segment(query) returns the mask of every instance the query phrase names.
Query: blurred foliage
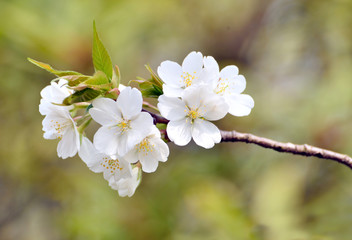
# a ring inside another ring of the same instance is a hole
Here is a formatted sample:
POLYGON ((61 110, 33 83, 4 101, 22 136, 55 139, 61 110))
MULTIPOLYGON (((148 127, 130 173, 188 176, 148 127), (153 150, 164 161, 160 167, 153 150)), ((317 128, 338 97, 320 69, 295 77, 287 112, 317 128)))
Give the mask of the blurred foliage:
POLYGON ((56 142, 42 139, 41 118, 38 109, 41 89, 54 77, 36 68, 25 59, 29 57, 46 62, 59 69, 70 69, 92 75, 93 67, 91 58, 92 20, 96 20, 100 36, 112 57, 112 62, 120 67, 123 84, 139 76, 150 77, 143 65, 148 63, 154 69, 165 59, 181 62, 190 51, 195 50, 215 57, 222 65, 237 64, 247 80, 247 92, 255 99, 256 105, 251 115, 243 118, 228 117, 217 124, 223 129, 248 132, 282 141, 311 144, 352 155, 352 66, 352 0, 298 0, 246 1, 222 0, 218 1, 204 0, 187 1, 183 0, 124 0, 88 1, 9 0, 0 2, 0 105, 0 239, 184 239, 235 239, 350 240, 352 235, 352 174, 350 169, 330 161, 284 154, 241 143, 222 143, 210 151, 192 145, 182 149, 170 143, 171 155, 168 162, 160 165, 156 173, 143 175, 143 181, 132 198, 120 198, 100 175, 91 173, 79 158, 63 160, 56 157, 56 142))

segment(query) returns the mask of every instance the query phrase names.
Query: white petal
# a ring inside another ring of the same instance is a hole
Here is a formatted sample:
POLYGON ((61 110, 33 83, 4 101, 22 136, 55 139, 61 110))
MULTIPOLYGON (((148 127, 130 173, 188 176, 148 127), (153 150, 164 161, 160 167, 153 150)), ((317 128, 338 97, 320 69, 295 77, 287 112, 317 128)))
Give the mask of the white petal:
POLYGON ((222 77, 220 81, 223 82, 224 85, 228 87, 223 91, 224 95, 239 94, 243 92, 245 90, 246 86, 246 81, 244 76, 243 75, 239 75, 232 78, 224 78, 222 77))
POLYGON ((141 149, 139 152, 138 159, 139 159, 142 166, 142 170, 145 172, 150 173, 156 171, 158 164, 159 161, 163 162, 167 161, 167 158, 169 154, 169 150, 167 144, 158 137, 153 137, 149 138, 148 136, 149 145, 149 149, 141 149))
POLYGON ((184 90, 183 88, 179 87, 173 87, 169 85, 165 84, 163 84, 163 94, 168 97, 181 97, 182 93, 184 90))
POLYGON ((186 110, 185 105, 180 99, 167 97, 165 95, 161 95, 158 99, 159 103, 157 105, 161 115, 169 120, 176 120, 183 119, 186 115, 187 114, 185 110, 186 110))
POLYGON ((219 130, 214 124, 204 120, 198 119, 196 120, 195 120, 193 129, 192 134, 193 139, 196 143, 198 145, 208 149, 213 147, 215 143, 219 143, 221 139, 221 135, 219 130))
POLYGON ((107 114, 107 112, 100 110, 102 109, 96 108, 91 108, 89 111, 89 113, 93 119, 95 121, 101 125, 114 125, 118 124, 122 120, 119 116, 110 114, 107 114))
POLYGON ((51 103, 56 103, 61 104, 63 100, 71 94, 73 93, 73 91, 67 88, 67 81, 62 79, 60 79, 59 83, 53 82, 48 86, 43 89, 40 94, 41 94, 42 98, 51 103))
POLYGON ((78 153, 79 157, 86 163, 88 167, 90 167, 94 161, 93 162, 93 157, 95 156, 97 152, 92 142, 86 137, 82 137, 82 143, 80 149, 80 150, 78 153))
POLYGON ((67 130, 60 141, 57 148, 58 156, 64 159, 68 157, 72 157, 76 154, 78 150, 77 145, 77 137, 76 133, 73 128, 71 129, 67 129, 67 130))
POLYGON ((213 121, 215 121, 221 119, 226 116, 227 113, 229 108, 228 104, 225 102, 224 98, 212 92, 212 93, 207 95, 207 96, 203 101, 201 106, 199 109, 200 112, 203 112, 203 117, 208 120, 213 121))
POLYGON ((154 159, 151 154, 143 157, 140 161, 142 166, 142 170, 147 173, 150 173, 155 172, 158 166, 158 160, 154 159))
POLYGON ((128 196, 131 197, 134 193, 140 182, 139 175, 139 170, 138 168, 134 168, 132 171, 132 176, 129 178, 124 178, 117 181, 113 178, 113 177, 109 179, 109 185, 112 189, 117 190, 118 190, 119 195, 122 197, 128 196))
POLYGON ((134 117, 141 112, 142 108, 142 103, 143 101, 141 92, 135 88, 127 87, 120 93, 120 94, 117 100, 118 107, 119 107, 122 113, 124 119, 130 119, 134 117))
POLYGON ((190 87, 186 88, 182 95, 182 99, 187 106, 192 109, 197 109, 201 106, 203 101, 207 98, 209 94, 212 94, 212 92, 209 88, 208 90, 206 85, 194 86, 194 85, 190 87))
POLYGON ((169 139, 175 143, 176 145, 183 146, 187 145, 190 141, 191 139, 192 123, 185 118, 180 120, 174 121, 170 121, 167 126, 167 132, 169 139))
POLYGON ((115 118, 118 123, 121 119, 121 112, 117 104, 114 100, 107 98, 98 98, 92 102, 93 106, 94 107, 89 110, 89 112, 92 116, 93 119, 101 125, 110 124, 115 118))
POLYGON ((169 155, 169 148, 167 144, 159 137, 160 138, 154 137, 156 138, 151 138, 150 141, 151 144, 154 145, 154 149, 152 153, 153 154, 155 159, 162 162, 166 162, 169 155))
POLYGON ((152 132, 152 128, 154 127, 153 123, 153 119, 149 113, 145 112, 140 112, 135 118, 131 120, 130 127, 131 125, 131 130, 136 131, 141 137, 142 135, 142 139, 148 135, 152 132))
POLYGON ((216 86, 216 83, 220 76, 219 75, 219 66, 215 59, 213 57, 209 56, 208 57, 204 57, 203 61, 204 63, 204 68, 200 76, 200 81, 201 81, 207 84, 211 84, 215 88, 214 83, 216 86))
POLYGON ((239 71, 238 67, 234 65, 229 65, 222 69, 220 73, 221 77, 228 78, 233 78, 238 75, 239 71))
POLYGON ((130 151, 124 155, 124 159, 128 162, 131 163, 135 163, 139 161, 138 154, 138 150, 135 148, 137 147, 133 148, 130 151))
POLYGON ((104 126, 100 128, 99 128, 95 134, 94 137, 93 142, 96 149, 100 152, 104 153, 108 155, 113 155, 117 153, 118 144, 118 139, 116 134, 117 130, 117 129, 104 126))
POLYGON ((171 87, 181 87, 182 85, 182 78, 181 76, 183 73, 181 66, 177 63, 172 61, 165 61, 161 63, 157 70, 158 74, 163 81, 168 85, 171 87))
POLYGON ((254 106, 254 101, 252 97, 248 95, 244 94, 234 94, 226 98, 226 102, 227 102, 230 108, 229 107, 229 112, 231 115, 238 116, 246 116, 250 114, 251 110, 254 106))
POLYGON ((187 55, 182 64, 182 68, 183 72, 189 73, 193 75, 196 73, 196 74, 200 74, 201 71, 203 66, 203 55, 199 52, 194 52, 194 51, 187 55))

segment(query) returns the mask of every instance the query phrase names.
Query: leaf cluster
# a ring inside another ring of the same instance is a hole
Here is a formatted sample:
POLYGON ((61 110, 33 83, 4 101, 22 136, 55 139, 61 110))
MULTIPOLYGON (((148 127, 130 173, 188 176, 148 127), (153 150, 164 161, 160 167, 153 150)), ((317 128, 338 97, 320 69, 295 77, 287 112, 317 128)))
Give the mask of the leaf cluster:
POLYGON ((91 76, 85 75, 75 71, 57 70, 48 64, 29 58, 27 59, 35 65, 57 76, 55 80, 59 78, 64 79, 68 81, 68 86, 76 92, 64 99, 62 105, 70 105, 75 103, 91 101, 101 95, 117 96, 110 93, 113 88, 118 88, 120 80, 120 73, 118 67, 113 68, 111 59, 106 49, 100 39, 96 30, 95 22, 93 22, 93 45, 92 56, 95 73, 91 76))

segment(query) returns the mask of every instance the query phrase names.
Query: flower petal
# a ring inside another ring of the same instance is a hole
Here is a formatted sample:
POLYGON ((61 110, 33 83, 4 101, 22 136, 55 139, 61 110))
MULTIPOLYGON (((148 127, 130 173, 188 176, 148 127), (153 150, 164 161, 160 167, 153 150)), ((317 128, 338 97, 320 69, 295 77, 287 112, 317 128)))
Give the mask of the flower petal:
POLYGON ((183 118, 183 119, 175 121, 170 121, 167 126, 167 132, 169 139, 175 143, 176 145, 183 146, 187 145, 190 141, 191 139, 192 123, 185 118, 183 118))
POLYGON ((219 66, 215 59, 213 57, 209 56, 203 58, 204 66, 204 68, 200 75, 200 81, 207 84, 215 85, 214 88, 216 85, 216 83, 219 78, 219 66))
POLYGON ((201 146, 207 149, 211 148, 213 147, 215 143, 219 143, 221 139, 221 135, 219 129, 212 123, 204 120, 198 119, 196 120, 195 120, 193 129, 192 134, 193 139, 197 145, 201 146))
POLYGON ((178 120, 183 119, 186 115, 185 109, 186 111, 185 104, 178 98, 171 98, 164 95, 161 95, 158 99, 159 103, 157 105, 161 115, 169 120, 178 120))
POLYGON ((250 114, 251 110, 254 106, 254 101, 252 97, 246 94, 233 94, 225 99, 229 106, 229 112, 231 115, 238 116, 246 116, 250 114))
POLYGON ((104 111, 98 108, 91 108, 89 111, 89 113, 93 119, 95 121, 101 125, 114 125, 118 124, 122 120, 119 116, 111 114, 108 114, 104 111))
POLYGON ((238 67, 234 65, 230 65, 225 67, 221 70, 220 75, 221 77, 228 78, 233 78, 238 75, 239 71, 238 67))
POLYGON ((99 98, 95 100, 94 100, 92 104, 93 104, 93 108, 90 109, 89 112, 94 120, 100 124, 103 125, 108 125, 112 123, 113 122, 117 122, 121 121, 121 112, 117 105, 117 104, 114 100, 107 98, 99 98))
POLYGON ((100 152, 104 153, 108 155, 113 155, 117 153, 118 143, 119 145, 118 139, 116 133, 118 131, 117 129, 106 126, 102 126, 102 127, 98 129, 94 136, 93 142, 96 149, 100 152))
POLYGON ((143 101, 141 92, 135 88, 127 87, 120 93, 120 94, 117 100, 117 104, 122 113, 124 119, 130 119, 134 117, 141 112, 142 108, 142 103, 143 101))
POLYGON ((79 156, 87 165, 89 167, 94 163, 93 158, 93 157, 97 152, 92 142, 86 137, 82 137, 82 143, 80 149, 80 150, 78 153, 79 156))
POLYGON ((60 141, 57 148, 58 156, 64 159, 68 157, 72 157, 76 154, 78 150, 77 143, 77 137, 76 133, 73 128, 68 128, 60 141))
POLYGON ((202 53, 194 51, 187 55, 182 64, 182 68, 183 72, 189 73, 193 75, 196 74, 200 74, 201 71, 203 66, 203 57, 202 53))
POLYGON ((204 99, 200 108, 199 109, 200 112, 203 112, 203 117, 208 120, 213 121, 215 121, 221 119, 226 116, 227 113, 229 108, 228 104, 225 102, 224 98, 216 94, 212 93, 213 94, 208 94, 206 98, 204 99))
POLYGON ((165 84, 163 84, 163 94, 168 97, 181 97, 182 93, 184 90, 183 88, 179 87, 173 87, 169 85, 165 84))
POLYGON ((181 76, 183 73, 181 66, 177 63, 172 61, 165 61, 161 63, 157 70, 158 74, 160 77, 165 83, 165 84, 170 86, 171 87, 181 87, 182 85, 182 78, 181 76))

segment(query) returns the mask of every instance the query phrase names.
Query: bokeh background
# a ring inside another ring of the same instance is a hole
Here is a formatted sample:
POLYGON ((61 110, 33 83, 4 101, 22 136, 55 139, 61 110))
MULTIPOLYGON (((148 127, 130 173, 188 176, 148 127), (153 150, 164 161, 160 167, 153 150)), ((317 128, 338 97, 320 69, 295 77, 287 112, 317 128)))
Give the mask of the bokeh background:
POLYGON ((164 60, 182 61, 189 52, 195 50, 215 57, 221 66, 236 64, 247 80, 246 92, 254 98, 256 104, 250 116, 239 118, 228 116, 216 124, 224 130, 236 130, 283 141, 306 143, 352 155, 352 0, 249 0, 245 1, 235 0, 110 0, 98 1, 0 0, 0 223, 0 240, 81 239, 162 239, 189 240, 193 239, 334 240, 350 240, 352 235, 352 173, 350 169, 331 161, 285 154, 242 143, 221 143, 209 151, 192 144, 182 149, 170 143, 171 154, 167 162, 159 165, 157 172, 143 175, 143 181, 132 198, 120 198, 101 176, 90 171, 79 158, 60 160, 56 154, 56 142, 42 139, 41 121, 42 117, 38 111, 41 90, 54 76, 30 64, 27 57, 46 62, 59 69, 74 70, 89 74, 94 73, 91 59, 92 23, 95 18, 100 36, 111 55, 113 62, 120 67, 124 84, 137 76, 149 77, 143 65, 148 63, 155 69, 164 60))

